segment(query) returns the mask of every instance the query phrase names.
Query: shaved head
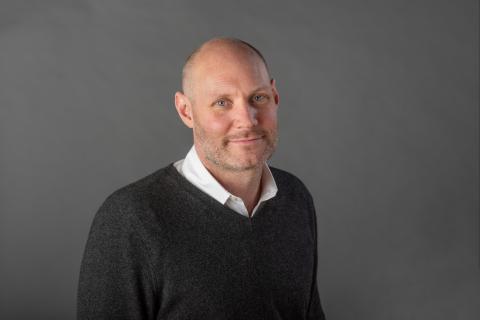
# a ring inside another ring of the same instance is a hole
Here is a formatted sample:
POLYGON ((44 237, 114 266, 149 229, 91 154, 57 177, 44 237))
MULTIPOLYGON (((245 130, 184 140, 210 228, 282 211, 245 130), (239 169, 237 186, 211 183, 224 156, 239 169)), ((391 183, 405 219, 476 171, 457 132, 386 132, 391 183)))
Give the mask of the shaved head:
POLYGON ((204 43, 189 56, 183 69, 182 87, 184 92, 175 92, 175 106, 180 117, 186 126, 192 129, 196 151, 201 161, 214 176, 229 175, 247 170, 256 175, 262 172, 263 164, 275 150, 277 138, 277 112, 279 97, 275 84, 275 80, 270 77, 265 60, 260 52, 251 45, 241 40, 232 38, 214 38, 204 43))
POLYGON ((269 73, 268 66, 265 59, 259 50, 247 42, 236 38, 214 38, 202 44, 189 55, 183 67, 182 74, 182 89, 184 94, 193 100, 193 92, 194 76, 195 70, 201 62, 214 55, 220 55, 226 58, 228 58, 224 53, 230 54, 229 57, 233 58, 236 56, 246 56, 250 58, 259 59, 263 64, 268 75, 269 73))

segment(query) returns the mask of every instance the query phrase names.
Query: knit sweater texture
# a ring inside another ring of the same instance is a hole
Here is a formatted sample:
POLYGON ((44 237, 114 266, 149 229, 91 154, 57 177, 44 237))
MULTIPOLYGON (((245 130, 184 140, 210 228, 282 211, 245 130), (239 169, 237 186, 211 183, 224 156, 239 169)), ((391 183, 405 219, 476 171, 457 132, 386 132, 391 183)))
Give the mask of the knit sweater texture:
POLYGON ((275 197, 263 203, 254 216, 250 218, 241 215, 218 202, 190 183, 171 164, 140 180, 118 190, 108 197, 97 212, 91 227, 82 262, 78 289, 77 310, 78 319, 220 319, 324 319, 316 283, 317 253, 316 219, 312 197, 302 182, 294 176, 282 170, 270 168, 279 189, 275 197))

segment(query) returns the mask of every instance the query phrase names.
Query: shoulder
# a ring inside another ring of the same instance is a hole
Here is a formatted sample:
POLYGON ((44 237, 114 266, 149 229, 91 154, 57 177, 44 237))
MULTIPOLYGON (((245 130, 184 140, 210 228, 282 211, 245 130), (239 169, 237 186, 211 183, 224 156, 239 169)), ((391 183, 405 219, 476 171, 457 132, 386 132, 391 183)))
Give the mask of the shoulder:
POLYGON ((140 217, 151 211, 152 204, 160 202, 165 203, 173 201, 175 191, 178 187, 172 173, 175 169, 172 165, 168 165, 151 173, 114 191, 105 199, 97 213, 95 220, 112 223, 123 224, 128 223, 130 226, 139 220, 148 219, 146 216, 140 217))
POLYGON ((162 168, 122 187, 116 190, 108 196, 106 201, 113 202, 121 206, 134 202, 147 200, 154 197, 157 197, 162 189, 171 189, 174 182, 171 176, 172 165, 167 166, 162 168))
POLYGON ((270 170, 271 170, 272 174, 276 180, 281 180, 282 182, 285 181, 298 183, 298 182, 302 183, 300 179, 295 175, 294 174, 284 170, 271 166, 269 166, 270 170))
POLYGON ((285 192, 298 194, 299 193, 311 198, 310 192, 306 186, 301 179, 292 173, 286 171, 275 167, 269 166, 278 188, 280 192, 284 193, 285 192))
POLYGON ((315 239, 316 217, 316 213, 313 199, 311 193, 301 179, 295 175, 287 171, 272 167, 270 169, 277 185, 278 189, 277 195, 274 199, 276 205, 282 209, 277 211, 277 215, 282 211, 287 213, 287 218, 288 224, 293 226, 296 223, 302 227, 298 230, 305 230, 302 228, 308 228, 312 237, 311 239, 315 239))

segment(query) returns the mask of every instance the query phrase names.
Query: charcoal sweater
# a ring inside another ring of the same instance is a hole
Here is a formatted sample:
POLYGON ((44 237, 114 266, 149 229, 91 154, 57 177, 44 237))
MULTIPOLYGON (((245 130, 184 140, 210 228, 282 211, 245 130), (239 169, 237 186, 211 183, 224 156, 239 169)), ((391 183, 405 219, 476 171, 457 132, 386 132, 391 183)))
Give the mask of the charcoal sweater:
POLYGON ((278 187, 277 196, 263 203, 252 218, 245 217, 224 206, 191 184, 171 164, 142 179, 116 191, 105 200, 94 218, 81 265, 77 305, 78 319, 324 319, 316 282, 317 257, 315 212, 311 196, 301 181, 286 171, 270 168, 278 187))

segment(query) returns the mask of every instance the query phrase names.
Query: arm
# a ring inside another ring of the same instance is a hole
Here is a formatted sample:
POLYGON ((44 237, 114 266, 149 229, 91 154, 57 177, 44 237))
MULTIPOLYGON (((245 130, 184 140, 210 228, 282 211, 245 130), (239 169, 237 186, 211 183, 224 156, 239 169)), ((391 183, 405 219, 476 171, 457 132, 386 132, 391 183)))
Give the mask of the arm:
POLYGON ((322 308, 319 295, 316 280, 316 276, 314 285, 313 283, 312 294, 308 312, 307 319, 325 320, 325 316, 322 308))
POLYGON ((312 281, 312 285, 310 302, 307 315, 307 319, 316 320, 325 320, 325 316, 322 308, 318 290, 317 281, 317 274, 318 256, 317 245, 318 241, 317 237, 317 233, 316 214, 313 202, 313 200, 310 195, 310 202, 311 211, 313 215, 313 220, 312 222, 314 230, 314 237, 315 245, 313 273, 314 275, 312 281))
POLYGON ((156 306, 155 307, 154 283, 152 279, 148 250, 140 232, 138 220, 134 215, 124 215, 113 200, 109 197, 98 211, 93 222, 87 242, 81 266, 77 302, 77 319, 154 319, 156 306))

